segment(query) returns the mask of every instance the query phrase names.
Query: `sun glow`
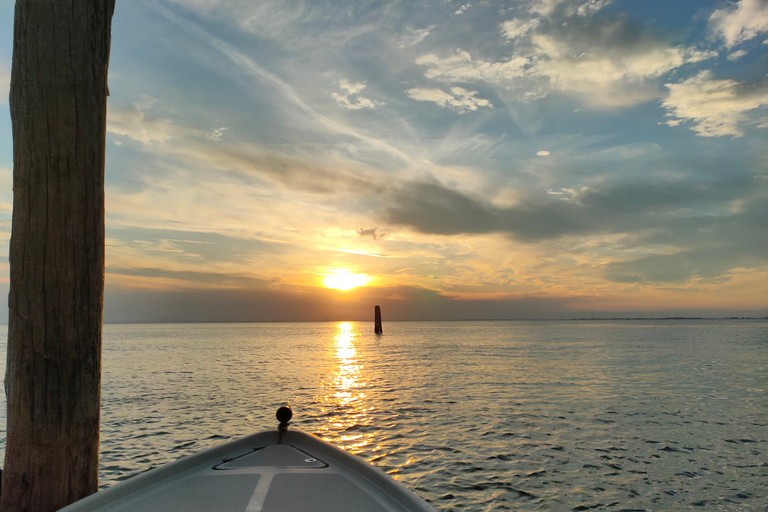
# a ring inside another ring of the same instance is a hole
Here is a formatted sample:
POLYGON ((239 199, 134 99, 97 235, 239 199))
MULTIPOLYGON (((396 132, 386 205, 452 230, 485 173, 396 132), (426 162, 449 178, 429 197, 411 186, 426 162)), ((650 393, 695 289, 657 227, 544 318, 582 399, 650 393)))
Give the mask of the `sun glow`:
POLYGON ((357 287, 364 286, 371 282, 373 278, 365 274, 357 274, 345 269, 339 269, 326 274, 322 281, 323 287, 342 290, 349 290, 357 287))

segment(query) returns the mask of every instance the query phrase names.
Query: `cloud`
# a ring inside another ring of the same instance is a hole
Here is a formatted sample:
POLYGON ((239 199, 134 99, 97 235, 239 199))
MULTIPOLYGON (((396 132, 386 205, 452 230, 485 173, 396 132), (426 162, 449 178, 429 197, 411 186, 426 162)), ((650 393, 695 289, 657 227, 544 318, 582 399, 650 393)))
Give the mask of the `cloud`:
POLYGON ((728 49, 768 31, 768 0, 741 0, 722 9, 717 10, 710 16, 709 23, 715 35, 723 39, 728 49))
POLYGON ((357 110, 365 108, 374 108, 375 104, 370 100, 366 98, 362 97, 358 97, 351 101, 348 95, 341 95, 336 93, 332 93, 332 97, 336 100, 338 104, 349 110, 357 110))
POLYGON ((659 96, 655 81, 659 77, 686 64, 697 62, 713 57, 714 53, 678 46, 670 46, 642 28, 625 19, 587 18, 577 18, 564 25, 559 25, 537 33, 530 38, 532 46, 529 54, 532 64, 527 74, 546 78, 548 89, 579 94, 592 106, 628 106, 644 102, 659 96))
POLYGON ((612 262, 607 265, 605 276, 607 280, 623 283, 683 283, 692 279, 725 277, 727 282, 729 272, 736 267, 747 266, 754 262, 741 255, 734 255, 734 251, 727 249, 715 247, 711 247, 701 250, 686 250, 670 254, 651 255, 631 260, 620 262, 612 262))
POLYGON ((435 24, 423 29, 412 29, 408 27, 405 27, 406 31, 407 31, 406 35, 402 36, 398 45, 401 49, 406 47, 415 45, 419 43, 425 39, 435 27, 435 24))
MULTIPOLYGON (((268 86, 272 87, 281 94, 283 100, 294 106, 316 122, 326 130, 355 138, 378 150, 386 153, 404 162, 410 162, 410 157, 402 151, 382 140, 371 137, 361 133, 352 127, 322 114, 301 98, 295 89, 289 83, 260 65, 252 58, 236 47, 206 31, 196 24, 175 14, 165 7, 155 4, 154 6, 162 15, 217 51, 225 57, 239 70, 246 75, 268 86)), ((216 2, 212 3, 207 0, 197 0, 194 4, 206 12, 215 9, 216 2)), ((236 2, 237 6, 252 5, 249 3, 236 2)))
MULTIPOLYGON (((734 273, 764 267, 768 261, 768 240, 764 235, 764 227, 768 221, 768 202, 760 189, 754 190, 754 181, 745 177, 716 179, 710 183, 700 181, 695 185, 682 180, 661 180, 630 183, 604 182, 597 186, 563 194, 545 195, 530 194, 526 200, 512 206, 497 206, 477 196, 451 189, 438 183, 411 183, 392 193, 383 217, 389 225, 407 226, 425 235, 432 234, 446 236, 463 234, 484 235, 499 233, 510 235, 515 241, 513 247, 520 248, 522 243, 541 251, 554 250, 560 260, 568 255, 576 261, 588 256, 589 262, 578 272, 601 271, 606 280, 622 283, 684 282, 694 279, 730 278, 734 273)), ((536 270, 547 275, 555 274, 567 279, 576 279, 569 272, 574 271, 573 265, 560 264, 536 270)))
POLYGON ((462 114, 469 111, 475 111, 481 107, 485 107, 492 108, 493 106, 488 100, 474 97, 479 91, 470 91, 460 87, 452 87, 449 94, 440 89, 426 89, 416 88, 405 91, 409 97, 418 101, 426 101, 433 102, 442 107, 447 108, 451 108, 462 114))
POLYGON ((375 103, 372 101, 357 94, 367 86, 363 83, 351 83, 344 79, 339 81, 339 87, 347 93, 332 93, 332 97, 336 100, 338 104, 350 110, 358 110, 364 108, 374 108, 375 103), (357 96, 351 100, 351 96, 357 96))
POLYGON ((523 97, 540 97, 557 91, 577 95, 592 107, 610 107, 635 105, 661 96, 657 82, 660 77, 687 64, 699 62, 714 57, 716 52, 702 51, 692 47, 670 45, 642 26, 624 18, 592 17, 592 13, 606 4, 605 2, 539 2, 539 12, 559 13, 558 22, 546 22, 539 18, 515 18, 501 23, 501 31, 513 44, 510 56, 493 61, 473 57, 469 52, 459 49, 446 57, 431 53, 418 58, 415 63, 428 67, 424 74, 426 78, 449 83, 480 82, 496 86, 507 91, 524 90, 523 97), (563 18, 564 13, 572 16, 563 18))
POLYGON ((508 39, 513 39, 521 37, 525 35, 530 31, 538 27, 541 22, 538 18, 530 19, 521 19, 515 18, 502 23, 501 27, 504 34, 508 39))
POLYGON ((380 232, 377 227, 367 229, 361 228, 357 230, 358 236, 363 237, 369 237, 375 240, 379 240, 387 236, 389 234, 385 232, 380 232))
POLYGON ((227 127, 218 127, 220 128, 215 128, 209 131, 207 135, 207 137, 211 139, 211 140, 218 141, 223 137, 225 131, 229 130, 228 129, 227 127))
MULTIPOLYGON (((138 174, 131 184, 131 192, 138 188, 158 194, 167 186, 167 192, 174 188, 181 190, 188 184, 195 194, 213 194, 219 189, 237 184, 238 196, 248 192, 242 186, 270 189, 276 195, 288 190, 320 196, 335 196, 354 193, 378 193, 383 187, 376 170, 362 162, 369 157, 377 163, 381 163, 381 154, 376 152, 366 155, 362 149, 353 147, 346 153, 333 146, 332 151, 309 144, 303 147, 290 149, 242 141, 240 137, 224 137, 225 127, 204 131, 163 118, 153 116, 148 110, 155 108, 160 109, 156 100, 150 101, 145 98, 140 105, 109 104, 107 126, 112 138, 116 135, 141 143, 131 149, 155 160, 151 173, 138 174), (177 179, 191 182, 173 184, 177 179)), ((122 196, 121 201, 131 202, 140 198, 128 194, 122 196)), ((349 89, 362 90, 361 84, 346 84, 349 89)), ((156 198, 162 206, 167 206, 167 200, 156 198)))
POLYGON ((330 2, 286 2, 282 0, 260 0, 256 2, 249 0, 173 0, 171 1, 208 19, 223 19, 234 24, 240 30, 268 40, 276 41, 293 51, 304 51, 314 48, 338 48, 375 31, 378 21, 387 17, 389 9, 385 6, 379 7, 356 3, 330 2), (354 19, 356 23, 350 23, 350 19, 354 19))
POLYGON ((515 78, 524 76, 525 68, 529 61, 527 57, 519 57, 499 62, 490 62, 474 60, 468 52, 461 50, 456 50, 452 55, 442 58, 434 54, 428 54, 416 59, 416 64, 430 67, 423 75, 427 78, 447 82, 486 82, 506 86, 515 78))
POLYGON ((370 175, 365 166, 345 159, 316 156, 293 155, 247 143, 236 143, 230 144, 194 137, 177 140, 172 146, 167 144, 158 151, 168 156, 175 156, 181 164, 191 170, 216 170, 248 177, 255 177, 275 184, 279 184, 290 190, 308 192, 313 194, 330 195, 352 191, 359 192, 376 192, 381 186, 370 175))
POLYGON ((176 229, 156 229, 137 227, 121 227, 110 224, 107 231, 113 246, 124 248, 134 248, 147 255, 154 254, 159 257, 166 256, 161 253, 175 253, 175 255, 182 255, 186 262, 236 263, 257 253, 263 253, 273 257, 285 254, 288 249, 284 244, 255 239, 250 239, 212 232, 176 229))
POLYGON ((110 104, 107 111, 107 131, 119 135, 126 136, 141 143, 146 145, 158 143, 163 143, 183 135, 184 130, 180 128, 168 119, 155 118, 151 116, 147 116, 138 105, 110 104))
POLYGON ((567 17, 576 16, 588 16, 610 4, 613 0, 534 0, 529 11, 548 17, 558 15, 567 17))
POLYGON ((391 224, 410 226, 418 232, 443 235, 451 235, 472 233, 477 234, 499 232, 509 232, 523 239, 541 239, 555 237, 577 228, 571 224, 565 212, 555 212, 560 206, 553 202, 554 209, 547 212, 542 209, 528 209, 524 207, 498 208, 477 197, 456 191, 437 183, 416 182, 404 185, 391 199, 385 213, 386 221, 391 224))
POLYGON ((477 234, 494 232, 507 233, 521 240, 530 241, 552 239, 567 235, 625 232, 645 228, 673 211, 684 212, 690 209, 726 203, 742 196, 753 187, 752 180, 741 179, 723 180, 720 184, 694 188, 683 181, 665 180, 630 183, 605 182, 598 187, 583 187, 579 190, 568 189, 569 194, 541 195, 529 193, 527 199, 512 206, 497 206, 477 196, 451 189, 439 183, 417 182, 406 184, 392 192, 385 213, 386 220, 392 224, 409 226, 419 232, 446 235, 473 233, 477 234))
POLYGON ((660 242, 667 242, 671 251, 659 254, 653 254, 611 262, 605 266, 605 277, 611 281, 629 283, 643 283, 650 282, 663 283, 684 282, 694 279, 731 279, 734 270, 755 268, 768 260, 768 238, 760 235, 768 221, 768 200, 747 200, 745 211, 729 215, 681 219, 676 227, 669 223, 666 229, 667 233, 648 234, 637 241, 645 247, 652 247, 660 242))
POLYGON ((166 287, 179 288, 183 289, 188 288, 194 289, 205 288, 242 288, 256 286, 268 286, 272 281, 260 279, 245 275, 239 275, 235 273, 225 273, 190 271, 168 270, 157 268, 130 268, 106 267, 105 274, 113 276, 126 276, 146 278, 163 282, 166 287))
POLYGON ((366 88, 366 84, 362 83, 356 83, 354 84, 344 79, 339 81, 339 87, 344 90, 345 90, 350 94, 355 94, 366 88))
POLYGON ((546 150, 542 150, 535 153, 539 156, 548 156, 550 155, 550 151, 546 150))
POLYGON ((715 79, 710 71, 704 71, 678 84, 665 84, 670 92, 662 104, 668 111, 667 116, 675 118, 666 123, 671 126, 676 126, 682 121, 689 121, 694 123, 691 129, 706 137, 724 136, 741 137, 744 133, 741 126, 750 121, 749 112, 768 104, 768 85, 764 84, 749 86, 732 79, 715 79))
POLYGON ((727 60, 734 61, 739 59, 747 55, 747 51, 745 50, 738 50, 736 51, 731 53, 727 55, 727 60))

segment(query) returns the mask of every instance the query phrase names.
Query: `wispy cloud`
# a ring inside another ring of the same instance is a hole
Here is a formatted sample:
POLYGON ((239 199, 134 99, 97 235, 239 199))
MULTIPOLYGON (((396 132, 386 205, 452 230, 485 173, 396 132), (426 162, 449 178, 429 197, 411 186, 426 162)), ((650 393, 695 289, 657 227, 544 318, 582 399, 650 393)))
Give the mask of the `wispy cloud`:
MULTIPOLYGON (((130 138, 145 146, 142 150, 164 159, 172 158, 183 166, 185 172, 203 172, 207 170, 217 170, 229 173, 225 176, 238 175, 260 179, 293 190, 321 194, 330 194, 353 190, 357 191, 376 190, 379 186, 362 164, 336 156, 307 155, 303 157, 286 153, 256 144, 239 142, 227 142, 209 132, 202 132, 192 128, 179 126, 167 119, 147 117, 135 106, 111 108, 108 120, 109 133, 130 138)), ((210 175, 202 181, 216 178, 220 175, 210 175)), ((158 179, 156 175, 150 179, 158 179)))
POLYGON ((149 116, 137 105, 123 105, 114 103, 109 105, 107 123, 107 128, 110 133, 126 136, 143 144, 159 144, 184 135, 185 130, 166 119, 149 116))
POLYGON ((156 7, 161 14, 220 52, 242 71, 259 81, 272 85, 281 93, 284 100, 289 102, 297 107, 311 118, 327 129, 340 134, 352 136, 378 150, 383 151, 406 162, 410 162, 410 157, 399 149, 381 140, 360 133, 351 127, 320 113, 300 98, 293 87, 273 73, 265 69, 244 53, 225 41, 207 32, 194 23, 179 16, 167 9, 158 5, 156 7))
POLYGON ((430 33, 436 26, 432 25, 423 29, 411 29, 410 27, 406 27, 406 34, 400 37, 400 41, 397 45, 401 48, 404 48, 415 45, 423 41, 430 33))
POLYGON ((240 30, 268 40, 276 41, 293 51, 306 51, 312 48, 333 48, 343 46, 376 30, 376 22, 387 17, 387 6, 376 7, 365 4, 338 2, 323 3, 303 2, 287 2, 280 0, 261 0, 255 3, 249 0, 170 0, 181 7, 191 10, 207 19, 217 19, 232 24, 240 30), (350 23, 350 19, 356 19, 356 23, 350 23))

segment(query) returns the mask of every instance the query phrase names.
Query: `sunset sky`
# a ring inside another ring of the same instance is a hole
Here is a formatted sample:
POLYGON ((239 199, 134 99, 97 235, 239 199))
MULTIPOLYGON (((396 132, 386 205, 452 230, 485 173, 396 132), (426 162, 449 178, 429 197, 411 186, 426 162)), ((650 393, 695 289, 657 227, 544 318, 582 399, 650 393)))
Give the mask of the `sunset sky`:
MULTIPOLYGON (((766 316, 768 310, 768 1, 634 0, 428 1, 416 2, 197 0, 118 0, 113 21, 106 168, 107 247, 105 321, 373 320, 373 306, 380 303, 385 319, 467 319, 568 318, 598 316, 766 316)), ((7 321, 8 253, 12 197, 12 142, 7 100, 12 52, 13 1, 0 2, 0 281, 0 320, 7 321)))

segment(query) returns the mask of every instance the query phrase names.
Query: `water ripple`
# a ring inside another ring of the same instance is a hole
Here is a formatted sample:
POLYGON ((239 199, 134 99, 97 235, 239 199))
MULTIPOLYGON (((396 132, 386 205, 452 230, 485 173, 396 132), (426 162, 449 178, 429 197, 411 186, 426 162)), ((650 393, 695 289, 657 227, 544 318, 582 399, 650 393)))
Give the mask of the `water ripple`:
POLYGON ((762 510, 767 506, 768 486, 768 398, 768 325, 764 322, 609 322, 597 323, 495 322, 405 323, 388 323, 385 336, 375 336, 369 325, 350 323, 151 325, 105 326, 100 484, 105 487, 188 454, 275 425, 274 410, 287 403, 295 410, 292 424, 361 456, 429 500, 439 510, 495 511, 500 510, 762 510))

